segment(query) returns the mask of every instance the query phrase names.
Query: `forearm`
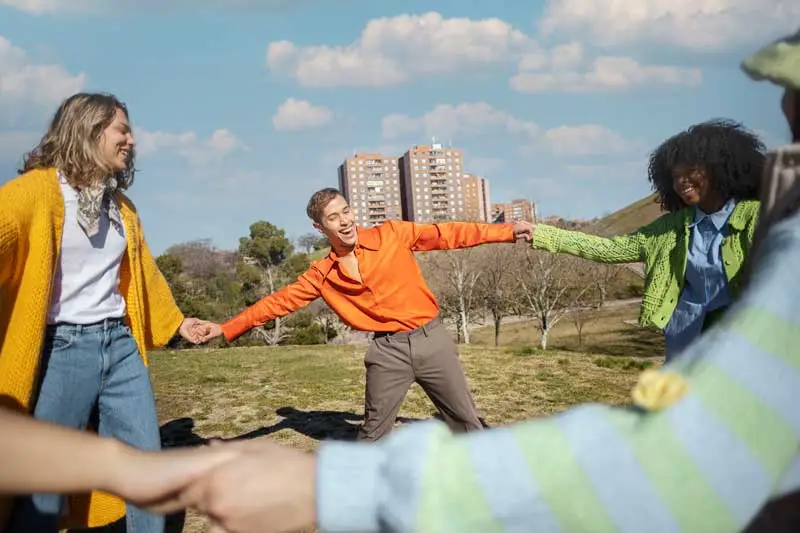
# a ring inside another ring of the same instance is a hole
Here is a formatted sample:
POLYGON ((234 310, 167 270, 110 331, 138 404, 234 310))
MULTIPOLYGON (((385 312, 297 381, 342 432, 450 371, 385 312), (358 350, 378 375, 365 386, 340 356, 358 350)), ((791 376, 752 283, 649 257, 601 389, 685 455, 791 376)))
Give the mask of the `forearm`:
POLYGON ((109 490, 111 483, 110 476, 124 453, 124 445, 114 440, 44 422, 0 408, 0 469, 0 492, 8 494, 23 494, 39 492, 64 493, 87 492, 93 490, 109 490))
POLYGON ((315 287, 301 278, 301 280, 263 298, 220 326, 224 337, 227 342, 231 342, 253 328, 258 327, 274 319, 285 316, 304 307, 320 296, 315 287))
POLYGON ((511 243, 515 242, 514 226, 510 224, 494 224, 459 222, 448 222, 443 223, 424 225, 415 225, 412 248, 416 251, 445 250, 467 248, 490 243, 511 243))
POLYGON ((537 225, 534 231, 532 244, 533 248, 555 253, 565 253, 600 263, 614 264, 638 262, 642 260, 642 246, 641 237, 635 234, 618 236, 610 238, 601 237, 576 231, 572 231, 545 225, 537 225))

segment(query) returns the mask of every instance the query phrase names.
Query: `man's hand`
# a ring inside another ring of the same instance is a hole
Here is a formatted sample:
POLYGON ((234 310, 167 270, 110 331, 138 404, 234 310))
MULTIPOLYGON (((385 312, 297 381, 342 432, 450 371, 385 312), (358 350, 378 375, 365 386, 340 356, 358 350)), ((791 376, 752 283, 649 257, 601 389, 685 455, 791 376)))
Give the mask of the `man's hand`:
POLYGON ((223 333, 220 325, 209 321, 202 321, 193 328, 193 333, 198 338, 198 342, 204 344, 222 335, 223 333))
POLYGON ((205 343, 222 334, 222 331, 219 325, 209 321, 202 320, 195 318, 185 318, 178 331, 182 337, 193 344, 198 344, 205 343))
POLYGON ((181 497, 181 506, 194 508, 209 517, 217 531, 229 533, 278 533, 298 531, 314 527, 316 520, 315 482, 316 459, 313 455, 276 444, 264 437, 255 440, 221 444, 212 448, 237 450, 236 458, 221 465, 197 480, 181 497))
POLYGON ((533 224, 529 222, 525 221, 516 221, 513 227, 515 239, 518 243, 521 239, 528 243, 532 242, 534 228, 533 224))

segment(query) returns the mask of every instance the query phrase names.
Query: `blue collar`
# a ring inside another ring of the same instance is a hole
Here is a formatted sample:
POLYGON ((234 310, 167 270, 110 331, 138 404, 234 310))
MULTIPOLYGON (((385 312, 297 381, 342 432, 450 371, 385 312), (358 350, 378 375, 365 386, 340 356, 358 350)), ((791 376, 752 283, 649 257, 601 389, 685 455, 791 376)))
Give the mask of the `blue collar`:
POLYGON ((706 218, 710 219, 715 228, 719 231, 725 226, 736 205, 736 201, 732 198, 724 204, 722 208, 715 212, 710 214, 705 213, 698 207, 694 207, 694 219, 690 226, 691 229, 706 218))

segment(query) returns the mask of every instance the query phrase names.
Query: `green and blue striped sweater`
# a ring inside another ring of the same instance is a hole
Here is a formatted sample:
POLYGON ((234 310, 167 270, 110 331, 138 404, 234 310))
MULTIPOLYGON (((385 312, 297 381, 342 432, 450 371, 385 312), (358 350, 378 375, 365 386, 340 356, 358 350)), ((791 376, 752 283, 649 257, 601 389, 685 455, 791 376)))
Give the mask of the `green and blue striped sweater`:
POLYGON ((800 259, 800 214, 773 227, 764 243, 750 285, 722 322, 686 350, 685 355, 661 369, 682 376, 686 393, 664 409, 626 408, 592 404, 579 406, 553 417, 530 420, 512 426, 454 436, 439 422, 414 423, 376 444, 328 442, 321 446, 318 457, 317 488, 319 527, 326 532, 412 532, 461 533, 530 532, 721 533, 741 531, 771 498, 800 489, 800 285, 796 276, 800 259))

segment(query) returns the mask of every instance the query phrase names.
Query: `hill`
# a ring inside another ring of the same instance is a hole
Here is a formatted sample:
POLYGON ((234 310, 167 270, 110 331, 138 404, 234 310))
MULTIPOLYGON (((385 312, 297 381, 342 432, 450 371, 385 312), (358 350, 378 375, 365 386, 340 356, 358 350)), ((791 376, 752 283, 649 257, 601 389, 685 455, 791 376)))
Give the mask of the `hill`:
POLYGON ((628 233, 653 221, 663 214, 658 199, 657 195, 653 194, 635 202, 599 220, 591 226, 592 232, 601 235, 616 235, 628 233))

